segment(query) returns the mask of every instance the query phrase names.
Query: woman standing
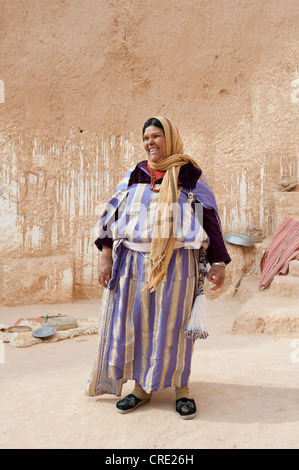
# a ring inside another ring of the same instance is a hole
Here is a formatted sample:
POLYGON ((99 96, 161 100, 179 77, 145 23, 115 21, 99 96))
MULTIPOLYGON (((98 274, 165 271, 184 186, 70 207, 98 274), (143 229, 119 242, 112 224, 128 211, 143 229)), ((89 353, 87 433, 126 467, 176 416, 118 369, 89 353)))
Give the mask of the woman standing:
POLYGON ((216 202, 213 194, 196 162, 183 153, 183 146, 178 130, 168 117, 150 118, 143 127, 143 143, 147 158, 128 171, 108 203, 99 221, 97 247, 102 251, 99 278, 100 284, 105 287, 99 329, 99 340, 95 362, 86 390, 88 396, 110 393, 120 396, 123 381, 135 380, 134 391, 116 404, 118 412, 126 413, 149 401, 153 391, 169 387, 175 388, 176 398, 176 410, 185 420, 196 416, 196 405, 190 394, 188 386, 194 339, 186 334, 191 312, 200 282, 199 253, 204 253, 211 267, 206 278, 214 284, 213 290, 220 288, 224 282, 225 265, 231 261, 223 240, 216 202), (199 205, 202 209, 203 221, 197 215, 199 205))

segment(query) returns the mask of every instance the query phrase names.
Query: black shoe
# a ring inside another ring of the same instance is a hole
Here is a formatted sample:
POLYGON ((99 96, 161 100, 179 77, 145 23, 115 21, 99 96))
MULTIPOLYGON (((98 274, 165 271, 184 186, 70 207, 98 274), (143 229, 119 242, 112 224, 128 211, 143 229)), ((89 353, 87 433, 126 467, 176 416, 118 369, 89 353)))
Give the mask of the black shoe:
POLYGON ((129 394, 123 399, 117 402, 116 407, 119 413, 127 413, 134 410, 135 409, 139 406, 147 403, 151 400, 149 399, 140 399, 136 396, 133 394, 129 394))
POLYGON ((186 397, 176 400, 176 410, 180 415, 183 419, 191 419, 195 417, 197 412, 196 407, 195 401, 193 399, 185 398, 186 397))

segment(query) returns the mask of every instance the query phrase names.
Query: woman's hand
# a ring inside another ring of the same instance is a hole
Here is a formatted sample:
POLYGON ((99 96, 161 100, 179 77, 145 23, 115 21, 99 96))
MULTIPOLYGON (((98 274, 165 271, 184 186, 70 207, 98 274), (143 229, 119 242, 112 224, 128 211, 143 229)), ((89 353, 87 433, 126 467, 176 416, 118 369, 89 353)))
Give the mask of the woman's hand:
POLYGON ((100 262, 99 275, 99 282, 103 287, 107 287, 107 285, 111 278, 113 260, 112 262, 112 249, 108 247, 104 246, 102 246, 102 250, 100 262))
POLYGON ((211 291, 214 291, 222 287, 223 284, 225 279, 225 267, 220 265, 212 265, 208 273, 207 279, 208 281, 213 283, 214 285, 215 286, 211 288, 211 291))

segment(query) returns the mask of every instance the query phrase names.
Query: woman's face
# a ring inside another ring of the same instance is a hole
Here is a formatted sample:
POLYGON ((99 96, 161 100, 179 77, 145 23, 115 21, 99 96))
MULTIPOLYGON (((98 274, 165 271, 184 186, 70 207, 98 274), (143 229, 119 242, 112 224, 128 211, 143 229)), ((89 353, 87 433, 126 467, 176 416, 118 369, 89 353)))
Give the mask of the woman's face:
POLYGON ((163 130, 152 125, 148 127, 144 130, 143 140, 144 148, 148 156, 149 161, 156 163, 161 161, 167 157, 166 148, 166 142, 163 130))

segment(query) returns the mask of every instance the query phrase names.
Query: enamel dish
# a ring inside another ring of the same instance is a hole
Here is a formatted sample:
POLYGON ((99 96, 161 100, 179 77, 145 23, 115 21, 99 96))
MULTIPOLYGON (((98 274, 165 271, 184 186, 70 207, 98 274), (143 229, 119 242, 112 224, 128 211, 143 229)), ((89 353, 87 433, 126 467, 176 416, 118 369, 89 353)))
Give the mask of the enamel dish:
POLYGON ((252 241, 250 237, 242 234, 234 233, 230 233, 224 236, 224 240, 232 244, 244 246, 248 247, 253 246, 254 246, 254 242, 252 241))
POLYGON ((37 329, 32 332, 33 336, 37 338, 45 339, 53 335, 57 331, 56 328, 52 327, 42 327, 37 329))

